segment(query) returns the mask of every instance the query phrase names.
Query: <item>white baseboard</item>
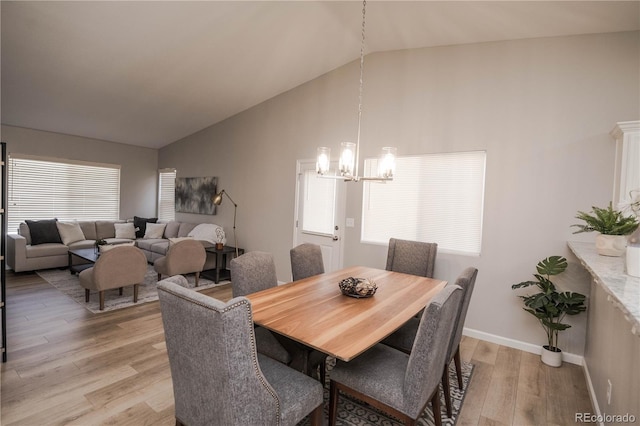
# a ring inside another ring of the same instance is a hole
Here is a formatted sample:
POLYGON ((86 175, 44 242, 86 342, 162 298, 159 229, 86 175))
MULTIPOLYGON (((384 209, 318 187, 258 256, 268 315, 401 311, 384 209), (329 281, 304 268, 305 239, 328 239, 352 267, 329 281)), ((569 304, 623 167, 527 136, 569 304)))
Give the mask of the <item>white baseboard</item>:
MULTIPOLYGON (((465 327, 462 334, 478 339, 501 345, 540 355, 541 353, 541 346, 504 337, 476 330, 470 329, 465 327)), ((563 361, 573 364, 584 366, 584 357, 579 355, 563 352, 563 361)))

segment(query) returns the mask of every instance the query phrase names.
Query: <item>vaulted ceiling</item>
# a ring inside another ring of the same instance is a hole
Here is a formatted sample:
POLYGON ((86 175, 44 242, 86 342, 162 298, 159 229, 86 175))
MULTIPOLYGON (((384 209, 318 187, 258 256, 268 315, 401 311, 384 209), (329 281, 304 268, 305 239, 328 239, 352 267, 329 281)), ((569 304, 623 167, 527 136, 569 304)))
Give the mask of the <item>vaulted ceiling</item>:
MULTIPOLYGON (((99 2, 63 1, 21 2, 1 1, 1 118, 3 124, 44 130, 155 148, 159 148, 198 131, 358 58, 360 50, 362 5, 359 1, 181 1, 99 2)), ((592 1, 409 1, 370 1, 366 9, 366 52, 540 37, 640 30, 640 2, 592 1)))

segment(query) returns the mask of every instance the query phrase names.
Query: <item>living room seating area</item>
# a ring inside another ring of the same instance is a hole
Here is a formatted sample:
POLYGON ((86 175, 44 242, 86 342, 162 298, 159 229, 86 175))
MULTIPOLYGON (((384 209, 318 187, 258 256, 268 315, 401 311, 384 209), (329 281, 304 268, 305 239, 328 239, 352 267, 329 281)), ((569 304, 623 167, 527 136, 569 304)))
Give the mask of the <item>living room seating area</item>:
MULTIPOLYGON (((186 239, 199 240, 205 248, 214 246, 219 237, 215 231, 222 228, 214 224, 198 224, 174 221, 157 223, 157 219, 135 217, 131 220, 111 221, 106 220, 84 221, 59 221, 55 219, 23 222, 19 225, 18 232, 7 234, 7 264, 15 272, 35 271, 40 269, 59 268, 68 266, 68 250, 95 247, 97 242, 110 245, 132 242, 144 253, 148 262, 152 263, 157 259, 166 256, 170 244, 186 239)), ((215 268, 216 261, 215 255, 207 254, 204 270, 215 268)))

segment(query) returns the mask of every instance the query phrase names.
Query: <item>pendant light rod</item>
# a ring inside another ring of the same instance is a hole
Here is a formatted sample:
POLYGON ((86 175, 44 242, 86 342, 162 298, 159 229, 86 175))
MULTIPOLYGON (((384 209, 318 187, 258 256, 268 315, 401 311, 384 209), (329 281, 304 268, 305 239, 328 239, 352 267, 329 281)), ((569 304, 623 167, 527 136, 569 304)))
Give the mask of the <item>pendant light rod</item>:
POLYGON ((358 116, 356 147, 355 160, 355 177, 359 177, 359 158, 360 148, 361 126, 363 95, 363 75, 364 65, 365 43, 366 4, 366 0, 363 0, 362 13, 361 40, 359 75, 359 93, 358 116))

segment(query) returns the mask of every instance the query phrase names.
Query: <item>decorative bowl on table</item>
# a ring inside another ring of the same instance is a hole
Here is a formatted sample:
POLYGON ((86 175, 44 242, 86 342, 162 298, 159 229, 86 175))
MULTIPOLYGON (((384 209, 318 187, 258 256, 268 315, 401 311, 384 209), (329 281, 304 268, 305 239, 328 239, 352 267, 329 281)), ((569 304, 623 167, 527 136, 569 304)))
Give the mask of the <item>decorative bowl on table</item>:
POLYGON ((339 287, 342 293, 347 296, 357 298, 365 298, 373 296, 377 290, 377 286, 374 281, 366 278, 359 278, 349 277, 339 282, 339 287))

